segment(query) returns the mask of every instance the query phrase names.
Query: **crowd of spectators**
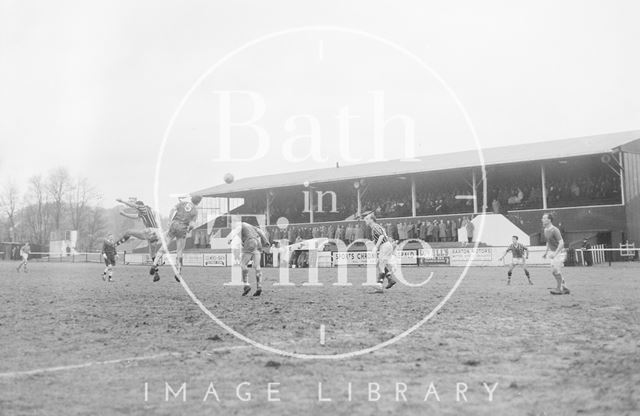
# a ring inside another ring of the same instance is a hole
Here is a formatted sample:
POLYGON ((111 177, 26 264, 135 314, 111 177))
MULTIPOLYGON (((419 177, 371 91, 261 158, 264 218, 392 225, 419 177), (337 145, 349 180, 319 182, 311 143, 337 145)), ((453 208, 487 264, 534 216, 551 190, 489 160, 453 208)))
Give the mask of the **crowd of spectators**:
MULTIPOLYGON (((575 177, 552 177, 547 179, 547 207, 552 208, 587 205, 594 205, 614 203, 621 203, 620 182, 614 175, 601 174, 599 175, 587 175, 575 177)), ((533 176, 522 177, 494 186, 489 191, 490 210, 495 213, 504 213, 511 210, 528 209, 541 209, 543 205, 543 196, 540 178, 533 176)))
MULTIPOLYGON (((460 228, 466 228, 471 219, 467 215, 442 219, 415 219, 400 221, 383 221, 379 222, 385 229, 388 236, 395 241, 402 241, 415 238, 428 242, 458 242, 458 232, 460 228)), ((357 240, 370 239, 370 228, 365 225, 363 221, 348 222, 324 224, 290 225, 286 227, 270 226, 266 228, 271 242, 283 240, 287 240, 289 244, 314 238, 330 238, 343 241, 348 245, 357 240)), ((469 229, 473 235, 472 224, 469 229)))
MULTIPOLYGON (((464 190, 460 186, 442 185, 436 187, 418 186, 416 192, 416 215, 420 216, 465 213, 473 213, 473 199, 456 199, 457 195, 471 196, 472 192, 468 189, 464 190)), ((373 212, 380 218, 407 217, 412 215, 411 197, 410 192, 402 188, 391 189, 386 188, 377 190, 369 190, 362 200, 363 211, 373 212)))
POLYGON ((560 178, 549 183, 548 190, 548 205, 554 207, 559 207, 588 204, 595 203, 599 204, 606 203, 621 203, 620 180, 616 176, 603 174, 598 176, 585 176, 574 178, 560 178))
MULTIPOLYGON (((621 203, 620 181, 612 172, 602 171, 594 174, 580 176, 574 175, 550 174, 547 179, 547 208, 614 203, 621 203)), ((539 175, 532 173, 513 173, 507 180, 491 181, 487 199, 490 212, 505 214, 509 211, 528 209, 541 209, 543 205, 543 194, 539 175)), ((416 216, 456 214, 469 214, 473 212, 472 191, 467 183, 442 181, 435 183, 418 183, 416 188, 416 216)), ((361 213, 373 212, 380 219, 411 217, 412 213, 410 186, 408 181, 372 184, 365 189, 361 201, 361 213)), ((304 198, 301 191, 276 194, 270 207, 270 223, 274 223, 282 216, 291 223, 303 224, 310 221, 310 214, 304 211, 304 198)), ((343 221, 356 216, 357 206, 355 191, 349 189, 337 192, 337 213, 329 213, 331 204, 328 197, 323 203, 324 212, 314 212, 314 222, 343 221)), ((344 233, 347 241, 356 239, 349 234, 360 234, 355 226, 355 232, 350 232, 346 223, 337 229, 331 229, 327 226, 298 226, 296 233, 312 239, 315 235, 335 237, 336 233, 344 233)), ((253 214, 266 212, 266 198, 246 198, 244 205, 234 210, 232 214, 253 214)), ((429 225, 408 228, 425 228, 425 236, 432 236, 432 242, 456 238, 451 231, 449 236, 446 231, 455 227, 445 224, 431 224, 431 228, 444 228, 443 232, 428 232, 429 225)), ((482 188, 478 187, 478 209, 483 201, 482 188)))

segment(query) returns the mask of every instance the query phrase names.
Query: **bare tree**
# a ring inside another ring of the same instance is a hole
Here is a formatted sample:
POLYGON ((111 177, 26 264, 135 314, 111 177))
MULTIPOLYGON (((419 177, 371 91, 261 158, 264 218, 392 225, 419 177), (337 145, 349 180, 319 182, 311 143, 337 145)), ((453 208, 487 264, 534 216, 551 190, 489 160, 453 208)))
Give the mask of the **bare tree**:
POLYGON ((105 211, 102 207, 91 207, 87 220, 86 239, 86 246, 82 248, 87 251, 91 251, 98 248, 98 244, 97 244, 105 230, 106 224, 104 215, 105 211))
POLYGON ((95 191, 86 178, 79 178, 76 179, 67 195, 67 198, 69 210, 72 229, 77 230, 80 234, 83 229, 84 222, 88 215, 90 203, 97 197, 95 191))
POLYGON ((44 244, 49 241, 50 215, 50 209, 48 197, 44 181, 41 175, 34 175, 29 180, 29 188, 25 199, 30 203, 25 209, 27 224, 29 228, 32 240, 39 244, 44 244))
POLYGON ((16 219, 17 213, 19 209, 18 204, 19 196, 19 192, 17 187, 13 181, 9 180, 4 184, 0 198, 0 206, 5 215, 7 216, 9 229, 9 240, 17 240, 16 219))
POLYGON ((51 172, 46 184, 46 188, 53 205, 53 226, 55 231, 59 231, 62 214, 65 206, 65 197, 71 186, 71 178, 66 168, 60 167, 51 172))

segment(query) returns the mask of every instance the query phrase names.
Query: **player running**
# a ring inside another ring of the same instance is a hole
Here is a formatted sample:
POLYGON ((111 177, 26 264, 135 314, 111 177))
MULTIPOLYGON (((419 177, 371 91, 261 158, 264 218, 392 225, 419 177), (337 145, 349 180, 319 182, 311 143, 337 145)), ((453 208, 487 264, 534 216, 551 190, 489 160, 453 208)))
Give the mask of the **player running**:
POLYGON ((542 258, 550 258, 551 271, 557 282, 557 289, 549 291, 551 294, 556 295, 570 294, 570 290, 566 286, 563 278, 561 272, 566 256, 564 242, 561 234, 558 228, 553 225, 553 216, 550 214, 544 214, 542 218, 542 223, 544 227, 544 234, 546 241, 546 250, 542 258))
MULTIPOLYGON (((176 240, 176 265, 177 273, 174 277, 176 281, 180 281, 179 275, 180 275, 183 263, 183 252, 185 247, 187 234, 195 227, 195 222, 198 215, 196 208, 203 198, 199 194, 191 197, 190 201, 180 201, 171 211, 169 216, 172 222, 166 235, 166 240, 167 250, 170 242, 174 239, 176 240)), ((153 281, 156 282, 160 280, 159 271, 159 266, 163 261, 163 257, 165 250, 162 245, 157 252, 154 259, 154 263, 150 270, 150 274, 154 276, 153 281)))
POLYGON ((245 222, 239 222, 227 237, 229 246, 235 237, 239 235, 242 243, 242 253, 240 261, 240 265, 242 270, 242 281, 244 285, 242 296, 246 296, 251 290, 250 284, 248 282, 248 267, 250 260, 254 269, 256 276, 256 291, 252 296, 260 296, 262 292, 261 279, 262 281, 261 258, 264 245, 268 245, 268 239, 264 231, 257 227, 245 222))
POLYGON ((531 282, 530 274, 526 266, 526 259, 528 259, 529 253, 528 248, 519 242, 517 236, 512 236, 512 244, 508 247, 503 255, 498 261, 502 261, 506 255, 510 252, 512 253, 512 260, 511 265, 508 271, 508 276, 507 285, 510 285, 513 270, 519 265, 521 265, 527 278, 530 285, 533 285, 532 280, 531 282))
POLYGON ((30 245, 27 241, 21 248, 20 251, 20 255, 22 259, 21 263, 19 264, 17 268, 17 272, 20 272, 20 269, 24 266, 23 271, 24 269, 24 273, 28 273, 27 266, 28 262, 28 258, 31 252, 30 249, 30 245))
POLYGON ((396 284, 395 275, 395 268, 391 262, 394 255, 394 249, 384 228, 378 223, 374 214, 370 213, 365 218, 365 224, 371 228, 371 238, 375 245, 375 250, 378 254, 377 259, 378 277, 377 282, 376 293, 382 293, 383 289, 382 286, 385 278, 387 278, 388 282, 385 289, 389 289, 396 284))
POLYGON ((113 271, 112 267, 115 267, 117 254, 116 249, 116 244, 114 243, 113 234, 108 234, 104 241, 102 249, 102 256, 106 267, 103 272, 102 278, 104 282, 108 279, 109 282, 112 282, 113 271))

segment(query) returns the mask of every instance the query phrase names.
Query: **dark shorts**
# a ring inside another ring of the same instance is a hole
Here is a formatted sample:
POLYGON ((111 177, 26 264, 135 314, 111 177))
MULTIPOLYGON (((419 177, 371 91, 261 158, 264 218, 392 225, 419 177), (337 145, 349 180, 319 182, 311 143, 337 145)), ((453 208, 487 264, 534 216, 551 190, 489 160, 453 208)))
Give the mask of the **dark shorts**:
POLYGON ((180 239, 186 238, 186 236, 188 232, 188 225, 180 222, 172 222, 169 230, 168 233, 169 238, 173 238, 180 239))
POLYGON ((109 256, 108 254, 106 259, 104 259, 104 261, 106 266, 112 265, 113 266, 117 265, 116 264, 116 260, 115 256, 109 256))
POLYGON ((243 242, 243 246, 242 249, 243 253, 248 254, 252 254, 257 253, 262 251, 261 239, 257 238, 251 238, 243 242))
POLYGON ((157 242, 160 238, 160 234, 157 228, 147 228, 143 230, 144 234, 149 243, 153 243, 157 242))

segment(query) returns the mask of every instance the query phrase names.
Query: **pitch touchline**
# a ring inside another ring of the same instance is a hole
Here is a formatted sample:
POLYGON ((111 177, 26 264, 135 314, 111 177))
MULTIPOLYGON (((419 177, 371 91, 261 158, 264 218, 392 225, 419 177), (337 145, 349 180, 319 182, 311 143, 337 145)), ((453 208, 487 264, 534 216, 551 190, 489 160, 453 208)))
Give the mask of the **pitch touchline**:
MULTIPOLYGON (((167 357, 177 357, 190 354, 194 354, 194 352, 186 352, 182 353, 176 352, 166 352, 153 355, 101 361, 97 361, 72 365, 51 367, 22 371, 0 373, 0 378, 9 378, 34 375, 46 373, 79 369, 100 365, 105 365, 116 364, 124 362, 133 362, 157 359, 167 357)), ((240 349, 252 348, 250 345, 235 345, 237 346, 223 347, 202 351, 205 353, 229 351, 240 349)))

